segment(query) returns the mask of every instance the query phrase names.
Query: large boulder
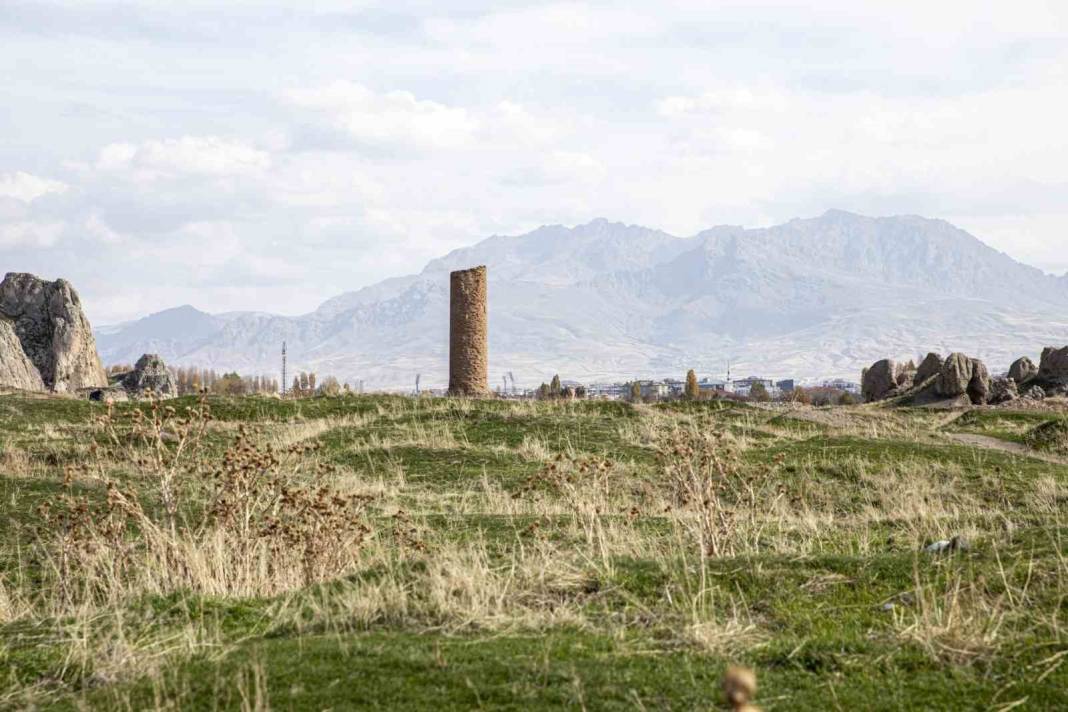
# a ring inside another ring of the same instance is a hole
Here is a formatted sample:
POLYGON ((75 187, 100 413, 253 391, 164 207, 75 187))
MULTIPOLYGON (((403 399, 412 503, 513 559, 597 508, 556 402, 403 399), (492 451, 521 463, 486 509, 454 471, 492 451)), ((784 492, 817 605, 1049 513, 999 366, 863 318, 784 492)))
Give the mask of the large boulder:
POLYGON ((15 330, 14 324, 10 321, 0 317, 0 386, 32 391, 44 391, 45 387, 39 372, 24 351, 15 330))
POLYGON ((986 403, 989 397, 991 389, 991 379, 987 368, 983 362, 977 359, 972 359, 972 376, 970 380, 966 391, 972 403, 978 405, 986 403))
POLYGON ((938 395, 945 397, 955 397, 965 394, 972 377, 973 366, 972 359, 961 353, 953 353, 944 362, 935 384, 935 390, 938 395))
POLYGON ((897 388, 898 370, 894 361, 890 359, 884 359, 876 362, 862 373, 862 395, 866 403, 889 397, 897 388))
POLYGON ((157 397, 169 398, 178 396, 177 386, 171 374, 160 356, 155 354, 143 354, 132 369, 121 378, 122 386, 131 397, 138 397, 143 395, 147 392, 157 397))
POLYGON ((1060 348, 1048 347, 1043 350, 1036 378, 1044 384, 1055 385, 1063 385, 1068 384, 1068 346, 1060 348))
POLYGON ((935 393, 944 398, 955 398, 967 394, 972 403, 979 404, 984 403, 990 391, 990 380, 989 373, 985 365, 980 361, 961 353, 953 353, 945 361, 935 383, 935 393))
MULTIPOLYGON (((38 372, 43 388, 57 392, 70 392, 84 388, 106 386, 107 379, 99 358, 90 325, 82 310, 77 293, 67 281, 61 279, 50 282, 27 273, 8 273, 0 285, 0 316, 10 322, 25 355, 38 372)), ((11 343, 5 342, 5 358, 10 362, 11 343)))
POLYGON ((1017 384, 1021 384, 1031 379, 1038 374, 1038 368, 1031 359, 1025 356, 1018 359, 1011 364, 1008 373, 1008 377, 1015 381, 1017 384))
POLYGON ((944 360, 940 354, 929 352, 920 364, 914 376, 913 385, 918 386, 934 376, 938 375, 942 368, 944 360))

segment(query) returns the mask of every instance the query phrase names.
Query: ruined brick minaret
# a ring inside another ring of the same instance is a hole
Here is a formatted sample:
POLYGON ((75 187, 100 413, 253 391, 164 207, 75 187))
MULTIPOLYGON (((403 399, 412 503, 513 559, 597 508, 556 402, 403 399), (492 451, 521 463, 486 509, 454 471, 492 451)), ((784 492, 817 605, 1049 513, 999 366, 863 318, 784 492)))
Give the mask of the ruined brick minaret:
POLYGON ((488 393, 487 273, 485 265, 453 272, 450 276, 450 313, 449 394, 461 396, 480 396, 488 393))

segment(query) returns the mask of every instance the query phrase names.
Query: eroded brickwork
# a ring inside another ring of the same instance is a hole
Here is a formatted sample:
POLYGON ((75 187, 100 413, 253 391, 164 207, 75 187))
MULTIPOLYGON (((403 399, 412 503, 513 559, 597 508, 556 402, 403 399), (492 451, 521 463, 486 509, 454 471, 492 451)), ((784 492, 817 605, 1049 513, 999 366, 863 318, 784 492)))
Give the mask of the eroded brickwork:
POLYGON ((487 272, 485 266, 479 266, 470 269, 452 272, 450 276, 450 367, 449 390, 450 395, 477 396, 488 394, 487 272))

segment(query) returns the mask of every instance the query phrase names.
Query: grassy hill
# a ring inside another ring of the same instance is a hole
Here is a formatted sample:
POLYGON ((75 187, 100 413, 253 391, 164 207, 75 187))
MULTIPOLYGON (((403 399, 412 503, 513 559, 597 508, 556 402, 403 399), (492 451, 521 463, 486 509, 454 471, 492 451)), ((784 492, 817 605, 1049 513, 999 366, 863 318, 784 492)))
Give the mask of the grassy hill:
POLYGON ((757 670, 763 709, 1051 709, 1068 705, 1068 553, 1068 464, 1029 456, 1027 434, 1058 415, 977 410, 952 419, 941 413, 865 407, 777 410, 720 402, 632 406, 616 402, 524 403, 366 396, 289 401, 217 398, 107 407, 75 400, 7 395, 0 405, 0 707, 41 709, 270 709, 431 708, 723 709, 719 683, 726 665, 739 662, 757 670), (956 537, 967 545, 941 554, 926 553, 927 544, 956 537))

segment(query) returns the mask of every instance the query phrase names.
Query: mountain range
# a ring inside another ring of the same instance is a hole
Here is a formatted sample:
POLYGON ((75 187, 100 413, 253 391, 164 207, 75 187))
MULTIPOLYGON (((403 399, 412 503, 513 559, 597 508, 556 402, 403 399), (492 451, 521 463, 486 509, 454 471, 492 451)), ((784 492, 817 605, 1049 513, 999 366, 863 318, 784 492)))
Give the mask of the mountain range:
POLYGON ((1058 278, 1016 261, 947 222, 912 216, 875 218, 831 210, 822 216, 759 229, 722 225, 683 239, 657 230, 598 219, 577 227, 545 226, 520 236, 494 236, 431 261, 419 274, 394 278, 330 299, 313 312, 295 317, 243 312, 212 315, 186 305, 95 331, 104 363, 132 363, 143 353, 158 353, 169 363, 254 373, 276 373, 282 341, 287 342, 291 371, 310 370, 371 388, 411 388, 418 373, 425 388, 447 383, 449 271, 481 264, 488 265, 491 386, 511 371, 520 387, 532 387, 556 374, 584 382, 684 375, 690 367, 703 376, 723 377, 729 361, 732 374, 805 379, 840 377, 856 380, 862 367, 881 357, 910 358, 929 351, 966 351, 1000 371, 1019 355, 1036 357, 1042 346, 1068 343, 1068 275, 1058 278))

